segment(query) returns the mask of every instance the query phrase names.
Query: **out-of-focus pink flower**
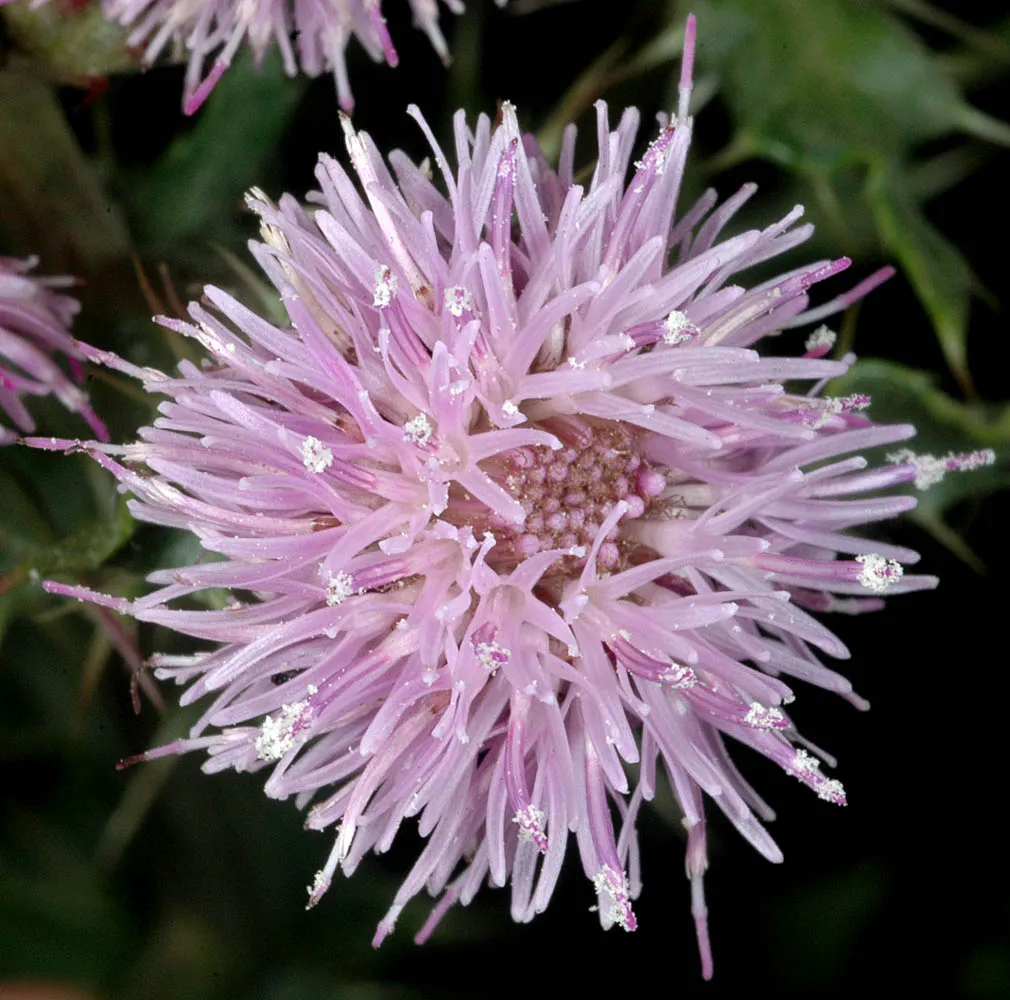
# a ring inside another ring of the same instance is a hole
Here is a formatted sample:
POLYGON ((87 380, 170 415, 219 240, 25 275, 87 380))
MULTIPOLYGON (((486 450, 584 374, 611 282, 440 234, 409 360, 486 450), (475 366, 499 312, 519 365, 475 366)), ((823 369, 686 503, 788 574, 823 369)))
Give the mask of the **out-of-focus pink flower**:
MULTIPOLYGON (((244 42, 250 46, 259 62, 273 44, 279 48, 286 72, 292 76, 300 71, 313 77, 329 71, 334 74, 341 106, 348 110, 354 106, 344 54, 352 37, 357 39, 373 59, 397 66, 398 58, 383 17, 381 0, 102 0, 106 16, 131 29, 128 42, 144 49, 145 63, 152 64, 169 44, 184 52, 188 60, 183 99, 185 113, 194 114, 215 86, 244 42)), ((427 34, 440 57, 447 62, 449 52, 438 24, 438 0, 408 0, 417 26, 427 34)), ((462 0, 442 0, 453 13, 462 13, 462 0)))
POLYGON ((213 286, 187 322, 159 321, 206 347, 210 361, 170 376, 94 350, 88 356, 134 376, 165 399, 159 419, 128 446, 39 441, 40 446, 87 450, 129 490, 137 518, 190 531, 220 560, 153 573, 154 593, 133 602, 54 582, 49 587, 210 642, 204 653, 153 657, 157 674, 187 687, 182 701, 210 700, 192 735, 136 759, 206 749, 205 770, 265 770, 267 794, 308 809, 308 827, 336 830, 332 850, 308 891, 315 905, 338 869, 350 875, 369 851, 387 851, 405 820, 415 818, 426 844, 374 936, 381 943, 406 903, 423 889, 442 898, 417 938, 423 941, 452 902, 468 903, 484 882, 511 887, 513 918, 526 922, 549 904, 572 833, 603 924, 633 930, 640 883, 635 819, 665 773, 687 827, 687 866, 705 975, 712 971, 703 892, 706 796, 768 860, 782 857, 761 823, 771 812, 731 763, 731 741, 763 754, 830 803, 846 802, 841 783, 822 771, 823 755, 798 735, 787 709, 796 677, 866 705, 822 659, 850 653, 810 611, 851 613, 880 608, 882 596, 933 587, 935 579, 902 573, 917 554, 849 531, 902 513, 915 500, 879 491, 917 478, 921 464, 901 453, 896 463, 870 469, 861 451, 910 438, 913 427, 873 425, 865 397, 825 398, 820 385, 851 364, 825 358, 832 337, 816 329, 802 357, 761 357, 753 347, 763 336, 815 324, 884 280, 883 271, 817 309, 808 303, 809 288, 847 268, 847 259, 814 262, 748 288, 734 276, 805 241, 800 208, 767 227, 720 240, 721 230, 755 189, 749 184, 719 207, 713 191, 678 215, 675 209, 693 127, 688 110, 695 23, 689 23, 678 111, 633 165, 639 114, 628 109, 615 129, 598 106, 598 159, 587 185, 574 182, 575 131, 569 128, 555 169, 505 104, 499 123, 455 117, 454 169, 416 108, 410 111, 430 141, 438 180, 396 151, 385 164, 369 137, 344 123, 352 173, 323 155, 311 211, 287 195, 275 206, 259 191, 248 197, 263 226, 253 253, 278 290, 292 323, 279 329, 213 286), (192 597, 213 587, 234 591, 230 606, 204 609, 192 597))
MULTIPOLYGON (((0 257, 0 408, 19 431, 29 433, 35 430, 35 423, 25 404, 26 397, 54 395, 68 409, 81 415, 101 440, 107 440, 105 428, 90 406, 81 386, 82 372, 79 362, 83 357, 68 332, 79 307, 76 299, 55 290, 73 285, 72 278, 41 278, 30 275, 38 263, 36 258, 20 259, 0 257), (62 356, 71 374, 66 373, 58 362, 62 356)), ((15 431, 0 423, 0 444, 9 444, 19 436, 15 431)))
MULTIPOLYGON (((382 0, 101 0, 104 16, 130 30, 126 43, 143 51, 144 66, 150 66, 167 50, 187 60, 182 107, 187 115, 195 113, 211 93, 243 44, 248 45, 259 63, 274 45, 278 46, 287 75, 333 73, 341 107, 350 112, 354 104, 344 53, 354 37, 374 60, 396 67, 399 59, 383 17, 382 0)), ((451 55, 439 25, 439 0, 393 0, 409 3, 415 25, 426 34, 439 57, 447 64, 451 55)), ((454 15, 464 11, 462 0, 440 0, 454 15)), ((26 0, 36 8, 53 0, 26 0)), ((0 0, 1 7, 14 0, 0 0)), ((502 6, 507 0, 495 0, 502 6)))

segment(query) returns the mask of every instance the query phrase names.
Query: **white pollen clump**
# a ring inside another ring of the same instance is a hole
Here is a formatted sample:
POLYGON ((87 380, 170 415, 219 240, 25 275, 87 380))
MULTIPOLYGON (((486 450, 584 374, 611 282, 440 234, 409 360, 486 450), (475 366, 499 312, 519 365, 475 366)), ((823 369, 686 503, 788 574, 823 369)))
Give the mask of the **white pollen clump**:
POLYGON ((838 335, 826 325, 821 325, 810 334, 805 343, 806 352, 811 352, 822 349, 829 350, 834 346, 838 335))
POLYGON ((542 853, 546 853, 548 844, 544 824, 546 816, 544 812, 531 804, 516 813, 512 822, 518 825, 518 837, 521 842, 533 842, 542 853))
POLYGON ((836 779, 828 779, 820 772, 820 762, 804 750, 798 748, 793 759, 786 767, 787 772, 798 778, 814 790, 821 799, 841 805, 846 805, 846 798, 844 788, 841 782, 836 779))
POLYGON ((867 589, 875 593, 884 593, 900 580, 903 574, 903 567, 896 560, 889 560, 875 553, 856 556, 856 561, 861 564, 862 568, 857 578, 859 583, 867 589))
POLYGON ((502 412, 509 416, 515 416, 520 410, 513 400, 506 400, 502 405, 502 412))
POLYGON ((277 717, 267 716, 260 727, 260 733, 255 742, 258 759, 266 761, 276 761, 292 750, 303 744, 308 738, 315 713, 310 700, 318 691, 315 685, 309 685, 307 689, 309 698, 294 703, 283 705, 280 713, 277 717))
POLYGON ((817 787, 815 790, 820 799, 837 803, 844 804, 845 796, 844 788, 841 782, 836 779, 829 779, 825 778, 817 787))
POLYGON ((663 322, 664 331, 663 342, 669 345, 677 345, 693 339, 697 334, 697 329, 690 321, 684 312, 677 310, 672 310, 663 322))
POLYGON ((820 762, 805 750, 797 748, 794 758, 789 765, 789 769, 795 776, 816 774, 820 772, 820 762))
POLYGON ((423 446, 428 443, 433 433, 433 429, 430 422, 425 414, 419 414, 404 424, 404 440, 423 446))
POLYGON ((317 474, 324 472, 333 462, 333 454, 320 440, 312 436, 308 436, 303 441, 301 447, 301 456, 303 464, 308 471, 317 474))
POLYGON ((388 266, 382 265, 375 271, 375 284, 373 292, 373 306, 380 309, 387 308, 396 294, 398 286, 398 279, 388 266))
POLYGON ((321 869, 315 873, 312 884, 306 887, 310 899, 306 905, 307 910, 312 908, 318 900, 318 898, 325 889, 327 881, 325 871, 321 869))
POLYGON ((821 401, 825 409, 834 414, 863 410, 869 407, 871 400, 868 395, 856 393, 843 397, 826 397, 821 401))
POLYGON ((813 409, 806 411, 806 423, 814 429, 819 429, 828 423, 833 416, 866 409, 871 403, 870 397, 864 394, 853 394, 845 397, 826 397, 818 399, 804 400, 808 404, 813 404, 813 409))
POLYGON ((471 310, 472 306, 472 295, 469 289, 458 285, 445 288, 444 297, 445 308, 455 317, 459 318, 463 312, 471 310))
POLYGON ((661 677, 662 682, 677 689, 691 689, 697 682, 697 677, 694 670, 689 666, 672 661, 670 667, 661 677))
POLYGON ((762 729, 783 728, 786 723, 785 715, 776 707, 767 707, 757 702, 752 702, 744 719, 745 723, 753 727, 762 729))
POLYGON ((594 886, 598 898, 600 911, 607 927, 614 922, 627 931, 633 931, 638 925, 631 907, 628 882, 624 873, 615 871, 611 866, 604 864, 601 869, 593 878, 594 886))
POLYGON ((511 649, 500 646, 495 640, 491 642, 478 642, 473 644, 474 654, 479 663, 493 676, 499 667, 507 663, 511 655, 511 649))
POLYGON ((326 603, 330 606, 340 605, 345 599, 354 594, 353 580, 350 574, 340 570, 336 575, 331 574, 326 586, 326 603))
POLYGON ((917 489, 924 490, 941 482, 949 471, 971 471, 994 463, 996 457, 994 449, 983 449, 967 453, 949 453, 941 457, 926 454, 918 455, 908 449, 903 449, 897 452, 887 455, 887 460, 896 464, 911 464, 915 472, 914 483, 917 489))

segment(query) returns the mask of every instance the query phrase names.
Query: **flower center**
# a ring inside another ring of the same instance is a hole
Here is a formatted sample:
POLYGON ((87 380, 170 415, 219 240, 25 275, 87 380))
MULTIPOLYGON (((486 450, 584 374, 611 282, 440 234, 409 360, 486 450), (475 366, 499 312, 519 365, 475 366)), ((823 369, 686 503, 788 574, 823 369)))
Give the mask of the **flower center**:
MULTIPOLYGON (((518 527, 506 524, 499 518, 491 518, 491 528, 502 547, 520 560, 547 549, 569 549, 580 567, 613 507, 622 500, 628 505, 624 519, 641 518, 654 498, 660 495, 666 486, 665 477, 642 459, 638 429, 619 423, 588 423, 580 418, 551 418, 539 426, 562 440, 563 447, 557 451, 545 446, 519 448, 500 456, 500 481, 527 513, 525 523, 518 527)), ((596 558, 601 570, 615 567, 621 555, 619 532, 616 526, 609 530, 596 558)))

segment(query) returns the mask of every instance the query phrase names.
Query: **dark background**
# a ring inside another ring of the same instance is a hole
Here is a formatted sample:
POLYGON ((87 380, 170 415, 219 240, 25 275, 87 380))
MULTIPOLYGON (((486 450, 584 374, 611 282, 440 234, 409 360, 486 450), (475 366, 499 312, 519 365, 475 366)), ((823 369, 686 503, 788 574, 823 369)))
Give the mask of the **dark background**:
MULTIPOLYGON (((977 998, 1010 995, 1010 925, 1005 824, 1006 653, 1002 621, 1008 559, 1005 470, 969 474, 934 507, 951 532, 913 517, 878 529, 882 537, 920 550, 922 570, 942 577, 938 591, 891 601, 885 613, 829 622, 854 653, 843 669, 874 708, 867 715, 818 690, 802 688, 793 713, 806 736, 838 756, 850 806, 838 810, 743 751, 735 759, 780 814, 771 831, 787 855, 784 866, 766 864, 712 809, 708 901, 717 975, 708 985, 699 976, 679 824, 669 800, 644 810, 640 828, 644 883, 637 933, 601 932, 573 845, 550 910, 526 927, 509 922, 507 893, 486 889, 468 909, 452 909, 428 945, 411 944, 429 903, 415 900, 379 952, 370 948, 372 932, 419 847, 408 830, 388 856, 369 859, 350 881, 338 879, 315 912, 303 912, 304 892, 331 841, 304 831, 292 805, 265 800, 255 775, 202 776, 199 754, 116 773, 115 761, 182 733, 192 715, 148 702, 134 715, 125 667, 91 614, 44 597, 18 570, 33 561, 69 578, 128 593, 152 567, 195 557, 193 543, 149 527, 107 539, 117 506, 109 485, 82 461, 7 449, 0 457, 3 510, 0 699, 0 980, 62 981, 109 998, 349 998, 477 996, 654 990, 716 997, 751 989, 788 995, 847 996, 869 985, 977 998), (63 539, 97 539, 84 556, 68 557, 63 539)), ((212 280, 258 304, 256 287, 240 269, 255 225, 241 210, 241 192, 254 182, 273 196, 312 189, 316 153, 344 154, 331 79, 288 81, 270 60, 262 77, 238 64, 194 120, 180 114, 181 67, 111 77, 107 91, 91 100, 50 52, 7 24, 0 81, 0 253, 41 252, 44 271, 81 274, 79 336, 148 363, 171 364, 173 346, 150 325, 132 257, 167 303, 159 267, 183 300, 212 280)), ((998 447, 1010 440, 1006 385, 1007 149, 953 127, 896 129, 868 148, 860 123, 838 133, 843 153, 803 145, 805 106, 845 100, 845 58, 874 51, 857 30, 824 29, 837 46, 839 88, 782 97, 800 138, 775 125, 754 148, 726 157, 741 135, 760 130, 745 110, 807 36, 784 37, 747 95, 719 56, 705 19, 790 7, 790 0, 708 2, 699 8, 698 90, 702 101, 684 204, 711 182, 725 197, 746 179, 763 184, 742 224, 766 224, 800 198, 824 235, 808 254, 851 252, 857 278, 890 261, 903 269, 841 327, 859 355, 894 362, 874 384, 874 417, 916 421, 929 447, 998 447), (973 271, 966 367, 952 371, 913 279, 917 252, 941 263, 937 283, 954 270, 930 241, 911 249, 883 230, 866 191, 875 167, 915 194, 916 218, 959 250, 973 271), (930 163, 943 183, 916 188, 930 163), (824 183, 837 193, 841 212, 832 217, 824 183), (925 387, 908 370, 932 372, 925 387)), ((498 100, 512 100, 525 126, 549 138, 552 119, 564 105, 592 141, 591 99, 642 108, 644 148, 653 114, 672 103, 678 67, 669 59, 644 68, 635 58, 677 29, 686 5, 578 0, 523 13, 472 0, 463 19, 442 13, 455 61, 446 72, 398 0, 383 4, 402 63, 396 71, 371 63, 354 42, 348 53, 357 127, 420 158, 428 151, 405 106, 417 102, 443 142, 455 107, 493 114, 498 100)), ((871 13, 917 41, 940 77, 990 116, 1009 119, 1010 20, 979 1, 936 4, 989 41, 906 16, 916 4, 826 1, 807 10, 871 13)), ((97 376, 91 392, 121 441, 149 418, 148 402, 97 376)), ((135 637, 145 655, 183 640, 142 627, 135 637)), ((39 417, 58 432, 79 433, 55 408, 41 407, 39 417)))

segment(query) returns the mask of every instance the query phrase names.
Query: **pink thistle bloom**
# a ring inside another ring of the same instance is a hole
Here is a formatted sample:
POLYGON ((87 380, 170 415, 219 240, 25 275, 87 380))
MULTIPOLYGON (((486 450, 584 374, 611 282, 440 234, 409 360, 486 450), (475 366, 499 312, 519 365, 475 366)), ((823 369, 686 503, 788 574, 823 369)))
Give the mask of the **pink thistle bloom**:
MULTIPOLYGON (((182 102, 186 115, 198 110, 230 64, 241 44, 248 44, 259 62, 273 44, 279 48, 287 75, 333 73, 341 106, 349 111, 354 105, 345 62, 345 50, 354 36, 372 58, 395 67, 399 60, 382 15, 381 0, 102 0, 105 16, 131 29, 127 43, 144 49, 144 64, 151 65, 169 44, 186 52, 188 61, 182 102)), ((424 31, 442 60, 448 62, 448 49, 438 24, 438 0, 409 0, 416 25, 424 31)), ((462 13, 462 0, 443 0, 453 13, 462 13)))
MULTIPOLYGON (((354 105, 344 54, 353 36, 373 59, 395 68, 399 60, 382 13, 382 0, 101 0, 104 16, 130 30, 126 43, 143 51, 143 65, 149 68, 169 46, 173 52, 185 52, 188 61, 182 104, 186 115, 195 114, 218 83, 243 43, 249 45, 258 64, 274 44, 280 51, 286 73, 291 77, 301 73, 314 77, 326 72, 333 73, 341 107, 350 112, 354 105)), ((451 58, 439 24, 438 0, 408 0, 415 23, 428 37, 439 58, 447 64, 451 58)), ((462 0, 441 0, 453 14, 462 14, 464 7, 462 0)), ((52 0, 28 0, 32 7, 40 7, 52 0)), ((14 0, 0 0, 1 7, 14 0)))
MULTIPOLYGON (((50 278, 33 277, 30 273, 37 265, 37 258, 19 259, 0 257, 0 408, 20 431, 29 433, 35 430, 35 423, 24 403, 25 397, 53 395, 69 410, 80 414, 102 440, 108 440, 105 427, 93 411, 80 384, 84 375, 80 362, 83 356, 68 331, 80 307, 76 300, 55 290, 73 285, 74 279, 66 277, 50 278), (70 372, 69 376, 55 360, 58 355, 66 358, 70 372)), ((19 435, 0 423, 0 445, 12 443, 19 435)))
POLYGON ((820 321, 887 276, 883 271, 816 310, 809 307, 809 288, 847 268, 848 260, 818 261, 747 289, 735 274, 795 247, 811 235, 798 208, 768 227, 720 240, 721 230, 754 189, 748 185, 718 208, 712 191, 677 218, 675 209, 693 126, 688 113, 694 33, 690 19, 678 111, 633 166, 638 113, 628 109, 614 130, 598 105, 598 161, 588 186, 574 183, 575 129, 569 129, 555 170, 506 104, 499 123, 455 117, 454 170, 416 108, 409 110, 429 139, 441 184, 397 151, 385 163, 369 137, 344 121, 351 171, 323 155, 311 212, 287 195, 276 206, 257 190, 248 197, 263 226, 252 252, 279 292, 292 323, 279 329, 213 286, 184 322, 161 318, 159 323, 203 344, 210 359, 171 376, 98 351, 87 353, 165 396, 157 421, 128 446, 41 440, 40 447, 86 450, 117 477, 139 519, 192 531, 218 560, 153 573, 154 592, 133 602, 54 582, 47 587, 213 643, 197 654, 153 657, 156 674, 186 687, 182 702, 210 701, 191 735, 132 760, 206 749, 205 771, 265 771, 265 793, 308 809, 308 827, 335 831, 332 849, 308 890, 316 905, 338 870, 351 875, 369 851, 387 851, 404 821, 413 817, 426 844, 374 936, 380 944, 409 900, 423 890, 441 898, 416 940, 423 942, 451 903, 468 904, 483 882, 510 887, 512 917, 525 922, 548 906, 573 831, 601 924, 633 931, 640 881, 635 819, 665 771, 687 828, 687 865, 704 974, 712 973, 704 896, 707 796, 769 861, 783 858, 760 822, 772 813, 734 768, 727 743, 746 744, 831 803, 845 804, 843 785, 822 771, 826 758, 798 735, 787 711, 794 677, 837 692, 861 709, 867 705, 820 657, 847 658, 850 652, 810 611, 874 611, 888 595, 934 587, 936 579, 902 572, 917 554, 848 531, 908 511, 915 499, 878 491, 917 479, 919 464, 905 459, 872 469, 860 451, 910 438, 912 426, 874 426, 861 398, 823 399, 818 388, 851 364, 823 358, 823 332, 800 358, 762 357, 752 348, 763 336, 820 321), (195 609, 186 599, 211 587, 240 592, 224 610, 195 609), (785 390, 785 381, 814 383, 805 396, 785 390))

